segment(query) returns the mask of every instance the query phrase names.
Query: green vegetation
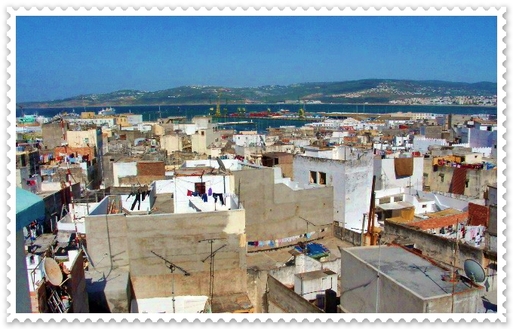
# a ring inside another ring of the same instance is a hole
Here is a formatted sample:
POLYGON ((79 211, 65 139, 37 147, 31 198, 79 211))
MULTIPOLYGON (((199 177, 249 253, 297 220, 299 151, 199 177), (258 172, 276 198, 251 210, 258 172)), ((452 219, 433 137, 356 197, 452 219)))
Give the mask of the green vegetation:
MULTIPOLYGON (((438 81, 393 80, 376 79, 335 82, 301 83, 287 86, 271 85, 249 88, 234 88, 215 86, 186 86, 151 92, 135 90, 122 90, 104 94, 81 95, 60 100, 18 104, 25 107, 65 107, 135 105, 156 105, 207 104, 220 103, 221 91, 224 104, 243 104, 248 102, 261 103, 298 102, 298 98, 303 102, 315 101, 325 103, 387 103, 392 100, 419 97, 472 96, 492 96, 497 94, 497 84, 489 82, 469 83, 438 81)), ((221 114, 216 110, 215 114, 220 116, 221 114)))

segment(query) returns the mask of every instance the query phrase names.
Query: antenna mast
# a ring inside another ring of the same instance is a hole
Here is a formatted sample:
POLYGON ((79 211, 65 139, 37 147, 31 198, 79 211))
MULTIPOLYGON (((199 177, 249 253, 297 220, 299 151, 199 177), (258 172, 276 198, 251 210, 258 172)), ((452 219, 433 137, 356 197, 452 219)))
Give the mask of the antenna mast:
POLYGON ((173 272, 174 274, 175 269, 177 269, 182 272, 185 276, 190 276, 191 274, 182 268, 174 264, 168 260, 154 252, 155 251, 151 251, 151 253, 165 261, 165 266, 169 268, 171 272, 172 276, 172 297, 173 313, 176 313, 175 304, 174 282, 174 277, 173 272))
POLYGON ((206 242, 210 243, 210 255, 206 257, 206 258, 202 260, 203 264, 207 259, 210 259, 210 265, 209 272, 210 276, 209 285, 209 293, 211 305, 213 304, 214 282, 215 277, 214 264, 214 258, 216 253, 223 248, 227 246, 227 244, 225 244, 220 247, 214 251, 213 250, 213 242, 216 240, 221 240, 221 238, 217 238, 213 239, 205 239, 197 241, 199 242, 206 242))

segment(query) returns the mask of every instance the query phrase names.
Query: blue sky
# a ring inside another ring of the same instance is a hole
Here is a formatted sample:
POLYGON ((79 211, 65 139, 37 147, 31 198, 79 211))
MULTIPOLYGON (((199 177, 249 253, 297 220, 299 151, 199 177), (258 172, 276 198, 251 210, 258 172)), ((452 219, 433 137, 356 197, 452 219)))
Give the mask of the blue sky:
POLYGON ((109 92, 124 89, 154 91, 186 85, 218 85, 230 87, 256 86, 272 84, 285 85, 302 82, 339 81, 373 78, 458 81, 462 82, 497 81, 497 23, 494 17, 248 17, 16 17, 16 68, 17 102, 52 100, 84 94, 109 92))

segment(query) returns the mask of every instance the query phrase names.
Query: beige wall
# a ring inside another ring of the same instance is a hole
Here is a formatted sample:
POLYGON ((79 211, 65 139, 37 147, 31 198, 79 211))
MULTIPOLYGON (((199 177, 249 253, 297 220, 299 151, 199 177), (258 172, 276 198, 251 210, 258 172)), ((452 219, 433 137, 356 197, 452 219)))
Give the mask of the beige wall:
POLYGON ((67 138, 68 146, 73 147, 78 147, 95 146, 97 145, 97 141, 96 139, 97 133, 96 129, 89 129, 91 130, 81 131, 70 131, 72 130, 67 131, 67 138), (88 139, 88 142, 86 143, 85 139, 88 139))
MULTIPOLYGON (((449 192, 450 187, 455 167, 439 166, 436 172, 433 171, 432 159, 425 159, 424 164, 424 186, 429 186, 430 191, 435 191, 447 193, 449 192), (443 174, 443 182, 440 175, 443 174)), ((466 176, 468 180, 468 187, 465 188, 464 195, 480 199, 484 198, 484 192, 488 189, 488 185, 495 184, 497 183, 497 170, 480 170, 468 169, 466 176)))
POLYGON ((246 244, 244 231, 245 223, 245 210, 176 214, 130 216, 118 215, 102 215, 86 217, 88 251, 97 269, 105 272, 109 271, 111 258, 113 268, 129 268, 134 293, 137 298, 166 297, 171 295, 173 275, 175 284, 175 295, 209 295, 209 260, 201 262, 210 255, 210 243, 198 240, 220 238, 224 240, 214 241, 213 248, 215 250, 224 244, 228 244, 215 255, 215 294, 224 294, 246 292, 247 286, 245 250, 246 244), (151 250, 191 273, 191 276, 185 276, 177 269, 172 276, 164 261, 154 255, 151 250), (99 262, 106 253, 105 259, 99 262))
POLYGON ((274 169, 265 167, 258 169, 250 169, 233 172, 235 185, 237 188, 240 180, 240 188, 239 197, 246 211, 246 233, 248 241, 277 239, 305 233, 307 228, 306 222, 298 217, 300 216, 318 226, 309 225, 309 231, 314 231, 326 226, 327 231, 314 237, 326 236, 331 230, 331 225, 333 221, 333 187, 327 187, 296 191, 283 184, 274 184, 274 169))
POLYGON ((178 135, 165 135, 160 137, 161 148, 165 150, 169 153, 176 151, 181 151, 183 147, 182 142, 182 137, 178 135))

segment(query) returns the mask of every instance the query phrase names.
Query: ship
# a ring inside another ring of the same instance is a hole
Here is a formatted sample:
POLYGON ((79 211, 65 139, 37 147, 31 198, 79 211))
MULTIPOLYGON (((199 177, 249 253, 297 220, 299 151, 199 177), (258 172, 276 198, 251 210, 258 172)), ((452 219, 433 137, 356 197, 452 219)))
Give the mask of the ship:
POLYGON ((111 107, 107 107, 109 108, 102 108, 98 113, 98 115, 102 116, 106 116, 113 115, 117 112, 116 111, 114 108, 111 107))

